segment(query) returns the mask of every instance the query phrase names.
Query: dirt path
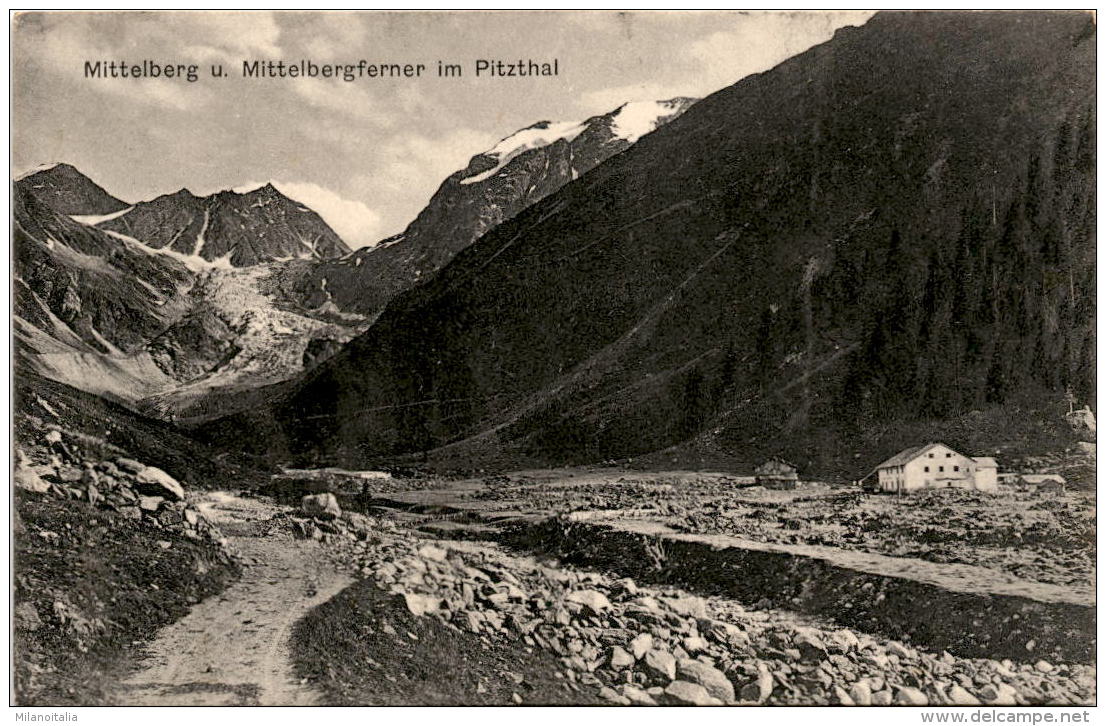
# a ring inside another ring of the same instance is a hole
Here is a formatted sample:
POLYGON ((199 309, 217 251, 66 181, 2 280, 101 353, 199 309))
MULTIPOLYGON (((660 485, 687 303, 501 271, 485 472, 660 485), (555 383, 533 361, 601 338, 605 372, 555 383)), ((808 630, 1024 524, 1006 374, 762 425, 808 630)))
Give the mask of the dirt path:
POLYGON ((310 705, 318 703, 318 694, 294 679, 289 658, 289 641, 292 625, 315 606, 330 599, 352 580, 334 571, 323 556, 318 542, 297 540, 282 532, 268 533, 264 522, 280 509, 263 502, 217 493, 201 506, 207 516, 216 522, 243 558, 243 578, 221 594, 196 605, 188 615, 162 630, 148 648, 149 655, 142 669, 120 685, 115 702, 120 705, 166 706, 171 705, 310 705))

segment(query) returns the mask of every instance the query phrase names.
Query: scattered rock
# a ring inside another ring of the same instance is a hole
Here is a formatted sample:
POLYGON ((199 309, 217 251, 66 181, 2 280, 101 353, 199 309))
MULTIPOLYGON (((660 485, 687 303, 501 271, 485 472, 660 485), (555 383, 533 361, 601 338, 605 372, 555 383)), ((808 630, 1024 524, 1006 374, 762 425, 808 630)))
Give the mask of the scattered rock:
POLYGON ((637 661, 644 657, 646 653, 652 649, 654 642, 653 636, 649 633, 641 633, 630 642, 630 652, 637 661))
POLYGON ((620 670, 632 667, 636 661, 635 657, 619 646, 613 646, 608 657, 608 662, 611 668, 620 670))
POLYGON ((605 700, 615 703, 625 705, 630 705, 630 700, 621 694, 609 687, 605 686, 599 689, 599 696, 605 700))
POLYGON ((1017 691, 1007 684, 999 682, 1000 683, 991 683, 984 686, 978 691, 979 698, 985 703, 989 705, 1017 705, 1017 691))
MULTIPOLYGON (((425 559, 440 562, 446 562, 449 553, 443 548, 432 545, 424 545, 417 550, 419 556, 425 559)), ((337 507, 336 501, 334 506, 337 507)))
POLYGON ((596 590, 584 590, 569 592, 565 597, 566 601, 580 604, 592 614, 599 614, 612 606, 609 600, 603 593, 596 590))
POLYGON ((674 597, 664 598, 664 602, 670 610, 678 614, 686 617, 703 618, 707 617, 706 604, 702 598, 694 596, 685 596, 681 597, 674 597))
POLYGON ((682 659, 677 662, 676 677, 681 680, 697 684, 706 689, 709 694, 725 703, 734 703, 735 697, 733 685, 723 672, 711 666, 696 660, 682 659))
POLYGON ((62 466, 57 469, 56 474, 57 480, 66 483, 72 483, 81 481, 82 475, 81 469, 73 466, 62 466))
POLYGON ((928 705, 929 701, 926 695, 921 691, 916 688, 903 686, 897 689, 894 698, 894 704, 899 705, 922 706, 928 705))
POLYGON ((964 706, 976 706, 981 705, 980 701, 963 687, 958 684, 954 684, 948 689, 947 693, 948 697, 952 704, 964 706))
POLYGON ((21 467, 17 466, 13 477, 15 485, 20 488, 30 491, 42 493, 46 492, 50 489, 50 485, 45 481, 33 470, 27 467, 21 467))
POLYGON ((692 705, 696 706, 719 705, 719 701, 711 696, 703 686, 685 681, 676 680, 669 684, 664 690, 662 698, 663 703, 675 705, 692 705))
POLYGON ((860 680, 852 685, 849 691, 849 695, 855 704, 861 706, 867 706, 872 704, 872 692, 871 688, 866 680, 860 680))
POLYGON ((127 458, 119 458, 115 460, 115 464, 123 471, 133 475, 139 474, 146 466, 140 462, 127 458))
POLYGON ((848 653, 854 651, 859 650, 860 646, 859 640, 851 630, 843 629, 835 632, 831 641, 832 645, 827 644, 833 652, 848 653))
POLYGON ((143 496, 139 498, 139 508, 144 511, 157 512, 164 500, 162 497, 156 496, 143 496))
POLYGON ((325 520, 331 520, 335 519, 341 515, 341 510, 333 493, 324 493, 304 496, 301 500, 301 508, 304 513, 310 516, 325 520))
POLYGON ((180 501, 185 498, 184 490, 177 480, 162 470, 155 467, 145 467, 135 475, 135 490, 142 494, 162 497, 173 500, 180 501))
POLYGON ((648 651, 641 660, 641 666, 643 671, 655 680, 667 683, 675 679, 676 675, 676 660, 672 654, 666 651, 654 648, 648 651))
POLYGON ((752 682, 742 687, 740 696, 742 701, 757 703, 764 703, 771 695, 774 689, 774 679, 770 671, 763 667, 759 669, 756 679, 752 682))
POLYGON ((915 660, 917 656, 916 652, 897 641, 892 640, 887 643, 886 649, 888 654, 897 656, 901 659, 908 660, 915 660))
POLYGON ((825 645, 818 632, 812 628, 801 628, 796 630, 793 640, 794 648, 799 651, 801 660, 808 662, 819 662, 827 656, 825 645))
POLYGON ((635 686, 629 684, 625 684, 620 687, 621 695, 634 705, 645 705, 652 706, 657 705, 657 701, 645 691, 635 686))
POLYGON ((704 638, 697 636, 687 636, 681 641, 681 645, 686 652, 693 655, 697 653, 706 652, 709 648, 709 644, 704 638))
POLYGON ((414 593, 404 593, 404 598, 406 606, 411 613, 417 616, 425 615, 440 610, 442 603, 440 599, 414 593))

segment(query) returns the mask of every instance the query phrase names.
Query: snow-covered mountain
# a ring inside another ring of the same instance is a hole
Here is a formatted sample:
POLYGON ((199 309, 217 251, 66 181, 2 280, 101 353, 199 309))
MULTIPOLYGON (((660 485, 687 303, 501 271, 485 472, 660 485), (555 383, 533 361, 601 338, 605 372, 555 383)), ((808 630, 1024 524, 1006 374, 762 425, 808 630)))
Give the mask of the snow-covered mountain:
POLYGON ((676 98, 663 101, 629 102, 608 113, 577 122, 542 121, 511 134, 490 149, 472 157, 467 166, 446 178, 419 216, 403 232, 372 247, 358 250, 340 259, 305 268, 297 289, 310 305, 334 304, 338 309, 374 316, 396 295, 426 279, 483 234, 576 179, 610 157, 625 150, 649 132, 681 115, 696 99, 676 98))

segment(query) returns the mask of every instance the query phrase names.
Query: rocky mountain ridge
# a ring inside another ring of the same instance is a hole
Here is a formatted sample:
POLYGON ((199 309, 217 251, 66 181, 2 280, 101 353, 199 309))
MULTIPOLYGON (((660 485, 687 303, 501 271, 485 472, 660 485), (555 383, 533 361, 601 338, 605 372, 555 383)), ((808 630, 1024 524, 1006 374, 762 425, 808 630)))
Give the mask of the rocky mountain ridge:
POLYGON ((629 102, 610 112, 579 122, 539 122, 508 136, 491 149, 473 156, 467 166, 446 178, 418 217, 400 234, 336 260, 327 261, 307 269, 296 291, 312 307, 331 301, 341 310, 374 317, 395 295, 426 280, 479 237, 584 174, 607 159, 626 150, 646 134, 681 116, 697 99, 679 97, 664 101, 629 102))
MULTIPOLYGON (((186 191, 131 206, 115 198, 70 165, 58 165, 20 178, 14 185, 15 324, 19 361, 42 375, 134 405, 151 395, 190 385, 173 400, 186 400, 219 386, 258 386, 282 380, 302 369, 305 348, 317 335, 334 342, 347 340, 360 323, 357 316, 336 317, 287 306, 269 280, 284 259, 314 259, 349 251, 317 215, 268 185, 244 194, 226 192, 199 198, 186 191)), ((162 397, 142 408, 151 414, 173 415, 162 397)))

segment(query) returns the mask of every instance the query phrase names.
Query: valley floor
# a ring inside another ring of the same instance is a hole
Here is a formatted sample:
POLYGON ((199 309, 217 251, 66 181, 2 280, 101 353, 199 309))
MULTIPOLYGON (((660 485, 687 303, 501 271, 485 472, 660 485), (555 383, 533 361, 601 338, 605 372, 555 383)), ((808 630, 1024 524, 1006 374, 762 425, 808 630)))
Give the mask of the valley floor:
POLYGON ((629 481, 625 473, 572 470, 527 473, 458 482, 374 478, 336 471, 303 474, 310 487, 345 488, 341 517, 308 517, 283 480, 280 503, 264 496, 198 492, 191 503, 219 528, 243 570, 238 580, 153 636, 137 669, 111 689, 104 701, 122 705, 413 705, 575 704, 962 705, 1085 704, 1095 702, 1095 668, 1054 630, 1056 612, 1079 611, 1079 602, 1030 602, 1021 594, 972 593, 967 585, 950 596, 974 613, 971 597, 983 597, 988 619, 1022 612, 1017 641, 979 640, 982 631, 966 621, 962 634, 944 594, 915 570, 881 574, 767 543, 743 564, 725 559, 730 542, 712 541, 717 558, 683 533, 642 526, 659 503, 670 517, 686 509, 687 497, 643 498, 637 488, 663 480, 668 494, 707 478, 721 490, 734 484, 724 475, 658 473, 629 481), (905 601, 920 611, 945 608, 945 632, 899 627, 905 601), (636 512, 609 507, 628 492, 641 505, 636 512), (894 617, 881 620, 875 603, 886 598, 894 617), (785 557, 781 568, 763 567, 758 557, 785 557), (539 503, 577 512, 553 518, 539 503), (1036 624, 1045 623, 1043 639, 1026 642, 1036 624), (518 491, 536 483, 530 502, 518 491), (565 509, 564 497, 584 497, 565 509))

